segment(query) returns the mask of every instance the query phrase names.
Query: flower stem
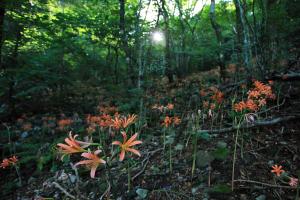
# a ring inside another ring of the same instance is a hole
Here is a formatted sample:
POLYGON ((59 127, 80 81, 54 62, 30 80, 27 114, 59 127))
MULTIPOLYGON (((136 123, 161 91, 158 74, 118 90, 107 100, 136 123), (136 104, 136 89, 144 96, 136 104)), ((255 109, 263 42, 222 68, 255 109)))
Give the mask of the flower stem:
POLYGON ((193 179, 195 169, 196 159, 197 145, 197 138, 196 134, 194 134, 193 139, 193 156, 192 171, 192 177, 193 179))
POLYGON ((166 130, 164 127, 163 136, 163 149, 165 152, 166 140, 166 130))
POLYGON ((170 173, 172 173, 172 145, 170 142, 169 149, 169 165, 170 173))
MULTIPOLYGON (((233 157, 232 172, 232 177, 231 188, 233 192, 234 189, 234 178, 235 170, 236 154, 237 148, 238 138, 240 130, 240 125, 243 118, 244 117, 241 117, 238 123, 236 133, 235 139, 234 152, 233 157)), ((235 118, 234 120, 236 124, 237 119, 235 118)))
POLYGON ((131 187, 131 175, 130 166, 130 162, 128 159, 127 164, 128 178, 128 193, 130 191, 131 187))
POLYGON ((15 164, 14 166, 19 180, 19 186, 22 186, 22 182, 20 172, 17 166, 15 164))

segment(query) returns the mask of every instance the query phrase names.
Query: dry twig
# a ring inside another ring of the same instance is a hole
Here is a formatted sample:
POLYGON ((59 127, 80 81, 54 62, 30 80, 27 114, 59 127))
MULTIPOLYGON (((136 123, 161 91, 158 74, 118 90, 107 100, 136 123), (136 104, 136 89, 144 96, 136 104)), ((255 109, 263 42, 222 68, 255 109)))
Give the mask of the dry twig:
POLYGON ((234 182, 245 182, 250 183, 257 184, 270 187, 279 188, 293 189, 297 189, 295 187, 285 186, 279 185, 275 185, 262 182, 250 180, 246 180, 238 179, 239 180, 234 180, 234 182))
POLYGON ((53 185, 60 190, 67 196, 73 199, 77 199, 75 197, 68 192, 60 185, 56 182, 52 182, 53 185))

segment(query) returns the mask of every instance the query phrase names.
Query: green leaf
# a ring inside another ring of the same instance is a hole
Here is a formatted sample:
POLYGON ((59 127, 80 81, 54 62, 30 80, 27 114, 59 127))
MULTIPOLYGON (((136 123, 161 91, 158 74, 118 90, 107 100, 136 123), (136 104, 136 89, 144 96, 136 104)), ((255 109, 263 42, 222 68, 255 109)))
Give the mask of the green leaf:
POLYGON ((211 155, 212 154, 206 151, 201 150, 197 152, 196 155, 196 165, 199 167, 205 167, 209 165, 210 165, 210 164, 214 159, 215 158, 211 155))
POLYGON ((210 192, 221 193, 231 193, 231 189, 228 185, 224 184, 220 184, 216 185, 212 188, 208 191, 210 192))
POLYGON ((219 148, 221 147, 217 148, 214 152, 213 150, 212 155, 213 155, 215 159, 220 160, 225 160, 227 157, 229 153, 229 150, 226 148, 219 148))
POLYGON ((207 132, 197 132, 195 133, 198 138, 203 139, 207 141, 209 141, 211 139, 211 135, 207 132))

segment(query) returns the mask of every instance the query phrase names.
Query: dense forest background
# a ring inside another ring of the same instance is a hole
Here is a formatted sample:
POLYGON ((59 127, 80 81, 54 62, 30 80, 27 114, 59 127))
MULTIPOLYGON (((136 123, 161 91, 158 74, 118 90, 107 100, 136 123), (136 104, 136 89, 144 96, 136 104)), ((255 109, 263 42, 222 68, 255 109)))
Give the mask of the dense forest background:
POLYGON ((300 75, 300 0, 0 0, 0 155, 3 160, 0 164, 0 199, 212 199, 281 199, 299 200, 300 188, 298 179, 300 175, 299 141, 300 75), (84 159, 92 157, 97 165, 87 164, 87 168, 91 169, 90 178, 86 169, 72 165, 80 156, 75 153, 80 153, 84 159), (140 151, 130 148, 137 145, 140 151), (115 140, 123 138, 123 143, 115 140), (87 148, 83 144, 91 145, 87 148))
POLYGON ((224 1, 183 1, 179 0, 169 1, 145 1, 141 0, 123 1, 106 0, 100 1, 94 0, 84 1, 76 0, 48 1, 2 1, 0 18, 1 64, 0 90, 1 106, 1 117, 13 116, 24 111, 38 112, 42 110, 46 112, 56 108, 72 109, 76 106, 83 111, 95 103, 86 98, 91 94, 98 95, 104 90, 117 95, 121 93, 127 96, 131 100, 115 99, 115 103, 129 109, 138 108, 140 98, 161 78, 166 77, 168 82, 185 77, 193 73, 207 70, 216 69, 216 76, 210 77, 217 83, 228 82, 230 76, 235 76, 235 80, 240 80, 247 75, 249 79, 256 77, 264 78, 271 73, 292 67, 299 60, 299 2, 295 0, 289 1, 282 0, 224 1), (158 43, 152 40, 151 34, 156 31, 161 31, 164 35, 164 40, 158 43), (81 100, 72 101, 73 96, 80 97, 81 100))

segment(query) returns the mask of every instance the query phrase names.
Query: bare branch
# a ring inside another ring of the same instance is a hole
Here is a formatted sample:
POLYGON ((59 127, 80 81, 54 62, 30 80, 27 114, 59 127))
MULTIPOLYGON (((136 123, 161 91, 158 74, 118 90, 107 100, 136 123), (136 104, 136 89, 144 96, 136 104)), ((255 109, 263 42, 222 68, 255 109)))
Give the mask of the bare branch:
POLYGON ((287 116, 283 117, 279 117, 269 120, 263 120, 257 121, 253 123, 249 124, 245 123, 243 123, 240 127, 236 126, 226 128, 210 130, 201 130, 197 132, 201 133, 221 133, 230 132, 239 129, 247 129, 259 127, 264 126, 268 126, 283 122, 288 121, 290 120, 299 118, 300 116, 287 116))

